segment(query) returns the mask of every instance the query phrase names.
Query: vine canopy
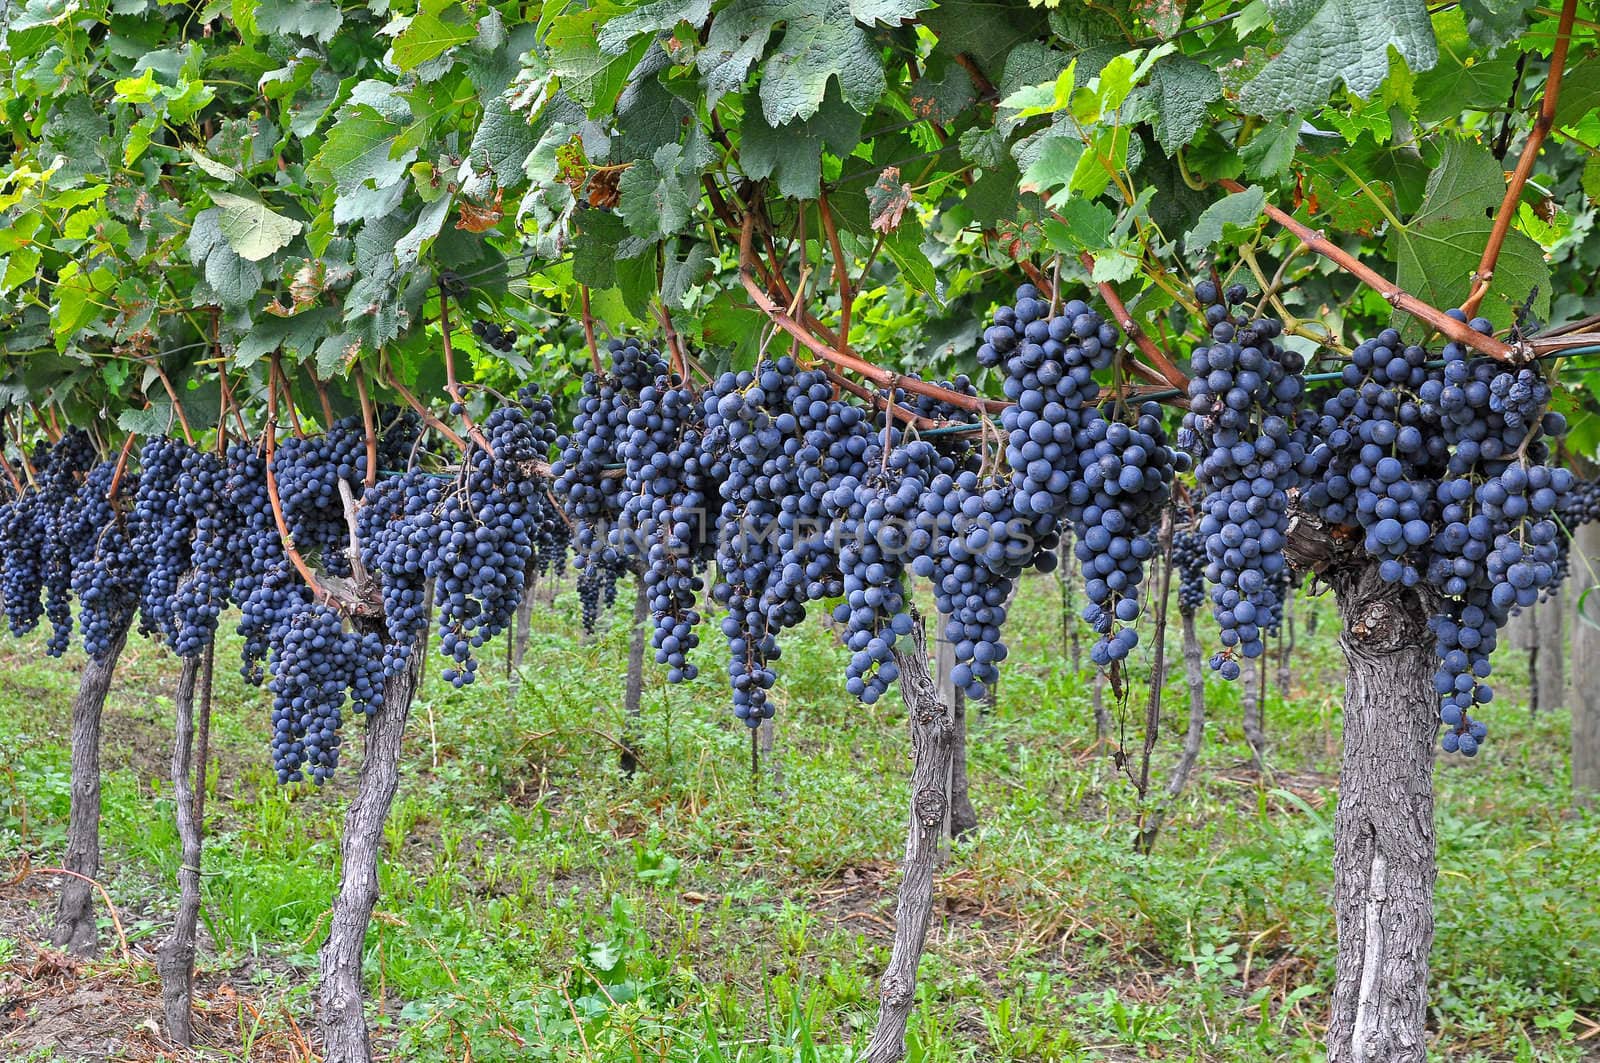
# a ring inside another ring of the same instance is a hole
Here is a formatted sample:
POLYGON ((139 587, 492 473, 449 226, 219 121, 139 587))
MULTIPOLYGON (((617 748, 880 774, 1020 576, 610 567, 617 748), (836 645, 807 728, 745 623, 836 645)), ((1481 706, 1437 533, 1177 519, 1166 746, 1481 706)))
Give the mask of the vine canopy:
MULTIPOLYGON (((107 408, 125 431, 159 431, 176 397, 198 423, 216 423, 220 353, 246 399, 264 393, 265 359, 277 353, 304 390, 326 380, 343 410, 352 366, 439 396, 437 279, 443 274, 476 310, 533 325, 543 342, 505 353, 460 335, 457 354, 480 380, 570 364, 580 289, 609 330, 675 326, 708 366, 750 363, 758 350, 788 347, 740 282, 740 231, 750 218, 761 286, 882 365, 943 373, 973 348, 983 311, 1018 281, 1020 261, 1067 274, 1118 285, 1136 318, 1180 331, 1183 283, 1221 246, 1253 289, 1275 265, 1296 282, 1285 309, 1304 350, 1341 346, 1395 311, 1264 220, 1263 208, 1277 204, 1434 307, 1467 302, 1506 187, 1507 156, 1532 126, 1558 30, 1558 14, 1522 0, 1480 0, 1431 11, 1418 0, 1279 0, 1238 5, 1132 0, 1048 6, 969 0, 665 0, 528 5, 441 2, 30 0, 1 9, 0 402, 85 416, 107 408)), ((1600 263, 1591 197, 1600 192, 1600 65, 1588 19, 1578 19, 1559 108, 1494 267, 1480 311, 1498 326, 1579 316, 1600 263)), ((1594 418, 1577 418, 1572 444, 1588 453, 1600 439, 1594 418)))

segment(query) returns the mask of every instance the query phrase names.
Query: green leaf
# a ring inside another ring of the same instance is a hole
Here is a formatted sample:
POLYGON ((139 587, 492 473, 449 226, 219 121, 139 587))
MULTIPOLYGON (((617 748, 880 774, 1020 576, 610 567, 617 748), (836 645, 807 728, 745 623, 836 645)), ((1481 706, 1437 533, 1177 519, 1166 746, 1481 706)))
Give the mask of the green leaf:
POLYGON ((1433 20, 1439 47, 1439 61, 1433 69, 1417 76, 1414 87, 1418 100, 1416 118, 1422 122, 1433 123, 1454 119, 1467 109, 1484 110, 1505 105, 1515 76, 1516 62, 1510 53, 1493 56, 1483 54, 1469 37, 1467 21, 1458 8, 1441 13, 1433 20))
POLYGON ((1018 163, 1026 163, 1019 187, 1021 191, 1047 196, 1056 189, 1069 185, 1086 149, 1081 140, 1074 134, 1063 132, 1048 134, 1035 144, 1030 152, 1031 160, 1026 160, 1019 152, 1018 163))
POLYGON ((574 282, 596 289, 610 288, 616 284, 616 264, 620 256, 620 248, 627 238, 626 225, 617 214, 590 210, 581 214, 581 229, 576 233, 572 246, 574 282))
POLYGON ((537 144, 537 137, 524 116, 511 110, 507 96, 501 95, 488 100, 473 138, 470 153, 476 159, 482 159, 486 169, 493 171, 502 185, 518 184, 526 160, 537 144))
POLYGON ((0 280, 0 295, 11 292, 21 285, 35 278, 38 274, 38 268, 42 259, 42 253, 37 246, 30 245, 19 248, 10 255, 0 280))
POLYGON ((670 30, 684 21, 698 29, 710 15, 710 0, 654 0, 607 20, 600 30, 598 40, 601 51, 613 55, 621 55, 634 38, 646 34, 656 34, 670 30))
POLYGON ((263 280, 262 272, 254 263, 245 259, 225 244, 214 248, 206 258, 204 273, 206 282, 224 307, 237 307, 246 305, 260 290, 263 280))
MULTIPOLYGON (((1471 293, 1474 275, 1494 224, 1489 217, 1466 217, 1409 226, 1394 235, 1398 286, 1436 307, 1460 306, 1471 293)), ((1541 246, 1518 231, 1508 232, 1494 270, 1489 294, 1479 311, 1500 329, 1513 324, 1516 310, 1537 287, 1533 310, 1542 319, 1548 316, 1550 301, 1550 271, 1541 246)))
POLYGON ((948 63, 935 68, 931 66, 910 86, 908 102, 915 113, 937 124, 947 124, 953 121, 973 104, 976 98, 976 92, 969 74, 956 63, 948 63))
POLYGON ((1439 57, 1430 18, 1424 0, 1271 0, 1269 4, 1283 48, 1240 92, 1239 105, 1255 113, 1310 110, 1326 101, 1337 83, 1343 81, 1353 93, 1364 98, 1375 92, 1389 73, 1391 46, 1414 72, 1431 69, 1439 57))
POLYGON ((415 148, 395 154, 396 141, 405 130, 404 122, 410 117, 410 109, 391 85, 375 81, 364 81, 356 86, 349 103, 342 107, 313 163, 313 169, 325 172, 341 187, 355 186, 370 181, 380 188, 395 184, 403 179, 416 154, 415 148))
POLYGON ((391 52, 392 61, 401 71, 409 71, 437 57, 451 48, 472 41, 478 35, 476 26, 457 17, 447 21, 424 6, 394 40, 391 52))
POLYGON ((687 225, 700 195, 700 173, 713 160, 713 154, 697 130, 691 137, 687 147, 675 143, 662 146, 651 158, 638 160, 623 174, 619 182, 620 202, 618 208, 630 232, 647 239, 671 235, 687 225))
POLYGON ((328 0, 262 0, 255 8, 255 22, 261 33, 311 37, 322 43, 330 41, 343 23, 342 10, 328 0))
POLYGON ((247 261, 256 262, 268 257, 288 244, 301 230, 301 223, 276 213, 259 200, 216 191, 210 197, 222 211, 219 221, 222 234, 234 251, 247 261))
POLYGON ((1152 116, 1155 136, 1163 151, 1171 155, 1192 141, 1208 114, 1208 105, 1222 96, 1221 78, 1208 66, 1182 55, 1169 55, 1157 62, 1151 70, 1148 83, 1141 95, 1141 109, 1146 116, 1152 116))
POLYGON ((1439 162, 1429 174, 1423 202, 1409 225, 1421 225, 1467 217, 1481 217, 1497 208, 1505 194, 1505 178, 1500 164, 1482 144, 1460 138, 1451 138, 1444 142, 1439 162))
POLYGON ((856 20, 869 26, 880 24, 897 26, 913 20, 919 13, 933 6, 932 0, 849 0, 849 12, 856 20))
POLYGON ((449 214, 454 199, 450 196, 442 196, 421 208, 416 224, 396 245, 395 250, 398 267, 406 271, 416 265, 425 246, 437 236, 449 214))
POLYGON ((1106 206, 1080 198, 1075 198, 1055 206, 1056 217, 1045 220, 1044 228, 1047 241, 1052 250, 1074 255, 1081 251, 1097 252, 1109 246, 1116 217, 1106 206))
POLYGON ((902 224, 883 240, 883 249, 897 265, 903 278, 917 290, 942 304, 937 274, 921 246, 924 236, 922 227, 914 215, 907 215, 902 224))
POLYGON ((740 162, 745 175, 753 179, 773 178, 782 196, 801 199, 815 198, 819 192, 823 147, 842 157, 848 155, 859 141, 863 120, 860 114, 843 102, 834 86, 830 86, 822 107, 809 118, 792 121, 775 128, 769 125, 755 95, 747 95, 740 141, 740 162))
POLYGON ((159 396, 151 400, 147 407, 140 409, 130 407, 121 410, 118 415, 117 424, 122 431, 137 435, 150 436, 160 436, 167 432, 170 425, 176 420, 173 405, 167 397, 159 396))
POLYGON ((847 0, 735 0, 715 16, 708 38, 696 61, 704 79, 708 107, 742 86, 752 65, 762 56, 771 37, 782 27, 780 41, 763 65, 759 91, 767 123, 775 128, 795 118, 807 118, 820 108, 830 80, 836 80, 842 99, 861 114, 870 114, 886 86, 881 53, 852 15, 847 0))
POLYGON ((559 77, 562 89, 574 100, 583 106, 590 117, 598 117, 612 110, 630 75, 649 46, 648 38, 638 38, 620 54, 602 52, 599 41, 600 30, 612 19, 619 17, 622 9, 610 0, 601 0, 590 8, 552 18, 547 40, 550 67, 559 77))
POLYGON ((1261 226, 1266 194, 1261 187, 1256 186, 1237 193, 1233 193, 1212 204, 1201 213, 1194 227, 1185 238, 1185 248, 1192 254, 1219 244, 1230 230, 1254 231, 1261 226))
POLYGON ((679 305, 690 289, 705 280, 709 276, 713 263, 711 248, 707 243, 697 241, 690 243, 686 252, 679 252, 681 241, 675 239, 670 241, 665 255, 660 294, 661 300, 670 307, 679 305))
POLYGON ((1299 142, 1300 119, 1292 114, 1276 119, 1262 127, 1240 150, 1240 157, 1247 175, 1256 180, 1269 179, 1287 171, 1299 142))
POLYGON ((1590 114, 1600 109, 1600 58, 1587 57, 1571 66, 1564 74, 1555 117, 1555 124, 1562 127, 1575 125, 1590 114))
POLYGON ((1584 193, 1593 202, 1600 202, 1600 156, 1590 155, 1586 160, 1581 178, 1581 182, 1584 193))
POLYGON ((1483 48, 1496 49, 1521 37, 1526 29, 1528 14, 1539 0, 1463 0, 1461 7, 1467 19, 1467 27, 1473 41, 1483 48))

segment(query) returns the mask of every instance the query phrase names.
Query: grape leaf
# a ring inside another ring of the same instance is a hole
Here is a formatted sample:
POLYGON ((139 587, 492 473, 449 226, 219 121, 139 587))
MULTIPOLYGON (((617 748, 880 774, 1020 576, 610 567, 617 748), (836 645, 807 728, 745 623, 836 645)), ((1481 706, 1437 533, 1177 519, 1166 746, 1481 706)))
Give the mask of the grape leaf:
POLYGON ((205 280, 224 307, 236 307, 245 305, 260 290, 264 276, 254 262, 248 261, 225 243, 212 248, 205 260, 204 272, 205 280))
POLYGON ((1497 48, 1521 37, 1526 28, 1528 14, 1538 0, 1463 0, 1461 7, 1467 19, 1467 28, 1472 40, 1483 48, 1497 48))
POLYGON ((323 43, 330 41, 343 23, 343 15, 339 7, 327 0, 262 0, 254 9, 255 23, 260 32, 273 35, 296 35, 310 37, 323 43))
POLYGON ((888 167, 881 172, 877 181, 867 192, 871 214, 871 228, 878 232, 892 232, 899 228, 904 214, 911 201, 911 188, 901 179, 899 167, 888 167))
MULTIPOLYGON (((1432 305, 1443 307, 1461 305, 1471 293, 1472 280, 1494 224, 1491 218, 1469 216, 1409 226, 1394 236, 1398 286, 1432 305)), ((1550 270, 1540 245, 1514 229, 1508 233, 1495 266, 1489 295, 1479 311, 1500 330, 1514 323, 1516 308, 1537 288, 1532 311, 1542 319, 1548 316, 1550 301, 1550 270)), ((1417 330, 1413 324, 1407 331, 1414 335, 1417 330)))
POLYGON ((1222 241, 1229 230, 1243 230, 1252 231, 1261 225, 1266 192, 1260 187, 1256 186, 1240 192, 1230 194, 1212 204, 1203 211, 1184 240, 1186 250, 1193 253, 1209 248, 1222 241))
POLYGON ((977 97, 969 74, 954 63, 947 63, 936 68, 932 65, 912 84, 907 101, 915 113, 937 124, 948 124, 968 108, 977 97))
POLYGON ((1147 118, 1153 116, 1154 135, 1165 153, 1171 155, 1192 141, 1206 117, 1209 104, 1222 96, 1221 80, 1215 71, 1201 63, 1182 55, 1170 55, 1162 58, 1151 69, 1147 86, 1142 90, 1136 106, 1147 118))
POLYGON ((488 100, 473 138, 470 153, 476 162, 481 160, 484 169, 491 170, 502 184, 514 183, 521 173, 529 155, 537 144, 535 132, 524 116, 512 111, 507 96, 503 94, 488 100))
POLYGON ((449 49, 472 40, 477 36, 477 28, 472 23, 455 19, 447 21, 424 6, 397 36, 392 46, 391 57, 396 66, 403 71, 410 71, 442 54, 449 49))
POLYGON ((684 21, 698 29, 710 15, 710 0, 652 0, 626 13, 609 18, 600 29, 598 40, 601 51, 615 56, 625 52, 630 41, 643 34, 655 34, 670 30, 684 21))
POLYGON ((1262 127, 1239 151, 1247 175, 1257 180, 1268 179, 1287 171, 1299 142, 1301 121, 1298 117, 1291 115, 1278 118, 1262 127))
POLYGON ((862 116, 842 101, 836 88, 830 85, 822 107, 811 117, 786 123, 775 128, 769 125, 754 93, 747 96, 740 142, 740 162, 745 175, 754 179, 773 178, 782 196, 803 199, 816 198, 820 183, 823 147, 842 157, 847 155, 859 140, 863 121, 862 116))
POLYGON ((1416 226, 1468 217, 1483 218, 1498 207, 1505 194, 1505 179, 1500 164, 1486 148, 1475 142, 1459 138, 1445 140, 1439 162, 1429 174, 1422 205, 1407 226, 1416 226))
POLYGON ((912 20, 921 12, 933 6, 931 0, 849 0, 849 13, 858 21, 870 26, 878 24, 897 26, 912 20))
POLYGON ((1080 251, 1098 251, 1109 246, 1112 230, 1116 221, 1115 215, 1105 206, 1082 198, 1074 198, 1058 206, 1054 212, 1055 216, 1045 221, 1044 228, 1049 246, 1054 250, 1069 254, 1075 254, 1080 251))
POLYGON ((618 186, 621 197, 618 208, 630 232, 647 239, 671 235, 687 225, 700 195, 700 173, 715 157, 697 128, 685 146, 675 143, 664 145, 649 158, 638 160, 623 173, 618 186))
POLYGON ((1555 119, 1556 126, 1570 126, 1577 123, 1590 113, 1600 108, 1600 59, 1590 57, 1573 64, 1565 73, 1562 80, 1555 119))
POLYGON ((248 261, 256 262, 268 257, 288 244, 302 229, 301 223, 277 213, 258 199, 215 191, 210 197, 221 210, 219 224, 222 234, 235 252, 248 261))
POLYGON ((1421 121, 1432 123, 1455 118, 1465 109, 1486 109, 1505 105, 1515 76, 1516 62, 1510 55, 1486 56, 1477 53, 1468 35, 1467 23, 1458 9, 1439 14, 1434 23, 1439 46, 1439 61, 1433 69, 1417 76, 1415 88, 1419 103, 1415 117, 1421 121))
POLYGON ((394 155, 397 138, 405 131, 404 123, 410 116, 410 110, 391 84, 370 80, 359 83, 352 92, 350 101, 342 107, 313 163, 313 169, 323 171, 342 187, 356 186, 370 180, 380 187, 402 180, 417 153, 415 148, 394 155))
POLYGON ((1376 91, 1389 72, 1391 46, 1414 72, 1432 69, 1438 57, 1431 21, 1424 0, 1268 0, 1283 49, 1243 86, 1238 100, 1243 107, 1257 113, 1306 110, 1326 102, 1335 85, 1342 80, 1354 94, 1364 98, 1376 91))
POLYGON ((562 89, 574 100, 580 103, 591 117, 597 117, 610 111, 649 44, 648 38, 637 38, 620 53, 612 54, 601 51, 598 39, 600 28, 619 14, 620 8, 607 0, 603 0, 590 8, 552 18, 547 43, 550 68, 560 77, 562 89))
POLYGON ((765 51, 770 38, 782 27, 778 43, 763 65, 759 91, 766 120, 771 127, 814 114, 820 107, 830 80, 836 80, 843 100, 862 114, 868 114, 886 89, 881 53, 852 15, 847 0, 827 0, 823 4, 802 0, 735 0, 715 16, 706 42, 697 59, 710 107, 725 95, 742 87, 749 69, 765 51))

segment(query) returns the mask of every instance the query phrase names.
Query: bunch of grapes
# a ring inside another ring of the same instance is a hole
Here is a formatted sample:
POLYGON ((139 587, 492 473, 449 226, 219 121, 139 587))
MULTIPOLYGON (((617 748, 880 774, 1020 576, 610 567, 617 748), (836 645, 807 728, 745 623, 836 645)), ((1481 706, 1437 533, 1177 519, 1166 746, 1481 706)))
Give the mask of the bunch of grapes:
MULTIPOLYGON (((131 623, 149 572, 150 558, 135 545, 144 529, 140 527, 137 504, 132 515, 124 515, 109 495, 117 464, 114 460, 97 464, 88 474, 69 507, 64 508, 57 525, 61 544, 72 558, 72 589, 78 600, 82 642, 86 654, 102 660, 131 623)), ((132 476, 124 476, 124 489, 134 491, 139 485, 132 476)))
POLYGON ((471 327, 472 333, 489 347, 502 352, 509 352, 515 349, 517 338, 516 330, 504 328, 497 323, 481 319, 475 319, 471 327))
MULTIPOLYGON (((1559 512, 1574 483, 1570 472, 1546 465, 1550 450, 1544 437, 1565 432, 1565 418, 1549 411, 1550 387, 1536 372, 1472 354, 1464 345, 1451 341, 1435 361, 1420 345, 1406 345, 1392 328, 1356 348, 1339 387, 1323 394, 1320 415, 1307 422, 1314 445, 1305 461, 1305 504, 1328 520, 1359 525, 1382 579, 1408 586, 1426 583, 1443 601, 1430 620, 1440 664, 1435 678, 1446 750, 1475 755, 1487 729, 1470 711, 1492 699, 1490 657, 1512 610, 1534 604, 1562 575, 1559 512)), ((1492 327, 1486 319, 1474 319, 1469 326, 1486 335, 1492 327)))
POLYGON ((220 618, 250 547, 239 511, 226 498, 228 466, 214 454, 201 450, 189 450, 183 460, 177 492, 184 520, 194 530, 190 548, 192 567, 181 577, 169 601, 173 628, 171 640, 173 651, 183 657, 199 654, 213 639, 220 618))
POLYGON ((1220 291, 1212 281, 1201 281, 1193 291, 1209 325, 1209 343, 1194 349, 1191 366, 1190 412, 1185 415, 1180 442, 1197 454, 1196 477, 1205 494, 1199 530, 1205 539, 1214 613, 1225 649, 1211 658, 1212 667, 1231 680, 1241 674, 1237 654, 1252 659, 1264 653, 1263 628, 1281 611, 1280 578, 1286 567, 1284 550, 1290 489, 1297 486, 1305 447, 1294 431, 1297 408, 1304 388, 1302 356, 1275 343, 1283 326, 1273 318, 1251 320, 1236 310, 1247 296, 1242 284, 1220 291))
POLYGON ((482 425, 493 455, 475 447, 465 456, 460 484, 442 498, 437 518, 437 549, 424 565, 427 576, 435 580, 442 653, 455 663, 440 674, 458 688, 473 682, 478 664, 474 652, 508 627, 520 601, 541 522, 547 515, 542 507, 543 481, 525 472, 525 466, 546 456, 548 441, 523 407, 511 405, 495 409, 482 425))
POLYGON ((1138 642, 1134 624, 1140 613, 1138 593, 1144 577, 1144 564, 1155 552, 1150 534, 1169 498, 1174 472, 1188 467, 1186 457, 1179 458, 1166 443, 1157 403, 1144 403, 1131 423, 1094 416, 1078 432, 1076 443, 1082 473, 1070 492, 1070 511, 1077 540, 1075 555, 1082 566, 1088 603, 1082 616, 1102 636, 1091 649, 1091 660, 1101 667, 1127 658, 1138 642))
POLYGON ((95 449, 87 433, 78 428, 70 428, 50 449, 48 459, 38 469, 39 486, 36 493, 38 513, 47 531, 42 545, 44 610, 53 630, 47 644, 47 654, 59 657, 67 650, 72 630, 71 595, 73 556, 69 538, 63 533, 61 525, 72 517, 69 505, 95 461, 95 449))
POLYGON ((1178 570, 1180 579, 1178 597, 1179 608, 1182 612, 1191 614, 1197 611, 1207 599, 1204 571, 1208 561, 1203 537, 1191 527, 1182 527, 1173 534, 1170 558, 1171 562, 1178 570))
POLYGON ((176 439, 159 435, 146 441, 140 452, 140 470, 131 513, 132 548, 147 566, 145 580, 139 596, 141 633, 149 637, 163 637, 172 645, 178 632, 171 602, 183 577, 191 569, 193 528, 178 494, 183 467, 193 448, 176 439))

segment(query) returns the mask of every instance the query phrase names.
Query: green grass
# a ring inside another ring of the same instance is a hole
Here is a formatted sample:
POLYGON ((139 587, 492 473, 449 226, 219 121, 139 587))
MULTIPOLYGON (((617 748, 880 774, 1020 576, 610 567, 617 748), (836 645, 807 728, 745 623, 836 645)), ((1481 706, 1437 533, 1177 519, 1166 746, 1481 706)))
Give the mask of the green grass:
MULTIPOLYGON (((865 1042, 887 953, 905 814, 908 743, 899 699, 863 708, 842 692, 844 653, 814 621, 789 635, 776 691, 783 790, 749 772, 749 735, 726 710, 713 646, 702 647, 703 680, 674 689, 650 668, 637 775, 617 769, 628 588, 605 632, 579 640, 573 592, 537 617, 520 697, 511 705, 498 644, 485 656, 486 681, 459 695, 438 682, 436 661, 412 715, 402 785, 387 830, 379 914, 368 941, 368 987, 384 999, 373 1020, 395 1060, 506 1060, 824 1063, 848 1060, 865 1042)), ((1210 680, 1211 721, 1200 766, 1150 858, 1131 851, 1137 803, 1129 778, 1094 749, 1088 682, 1063 663, 1056 583, 1045 576, 1028 581, 1012 616, 1014 648, 995 715, 971 718, 970 771, 982 829, 945 867, 910 1032, 912 1061, 1317 1060, 1334 950, 1330 871, 1342 676, 1330 603, 1295 659, 1296 695, 1268 699, 1272 779, 1248 773, 1234 687, 1210 680)), ((1515 692, 1488 712, 1492 743, 1477 760, 1441 759, 1437 777, 1440 860, 1432 1022, 1437 1059, 1583 1060, 1585 1020, 1600 1020, 1600 818, 1570 807, 1564 714, 1529 720, 1515 692)), ((215 946, 203 968, 252 975, 307 1024, 316 957, 337 872, 339 826, 359 761, 359 732, 353 727, 339 779, 320 790, 278 787, 271 777, 265 696, 235 676, 231 641, 219 656, 204 921, 215 946)), ((104 836, 108 887, 137 939, 163 932, 179 857, 166 784, 173 659, 136 642, 108 707, 104 836)), ((49 661, 31 640, 0 644, 0 759, 11 791, 0 790, 0 847, 10 859, 58 860, 67 808, 67 717, 77 661, 49 661)), ((1154 768, 1158 785, 1175 759, 1186 703, 1174 668, 1154 768)), ((1136 666, 1130 705, 1118 710, 1136 751, 1146 677, 1136 666)), ((1509 651, 1498 664, 1514 689, 1521 660, 1509 651)))

